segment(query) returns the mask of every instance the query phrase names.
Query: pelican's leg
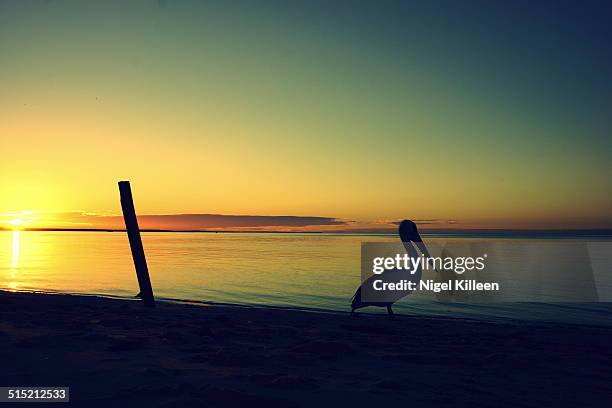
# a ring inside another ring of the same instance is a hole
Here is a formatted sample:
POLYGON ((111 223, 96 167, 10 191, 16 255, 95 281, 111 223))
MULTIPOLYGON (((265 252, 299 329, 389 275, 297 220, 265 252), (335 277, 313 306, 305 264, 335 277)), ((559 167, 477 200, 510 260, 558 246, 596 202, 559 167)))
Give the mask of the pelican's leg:
POLYGON ((386 306, 388 307, 387 308, 389 319, 393 320, 395 317, 394 313, 392 309, 392 305, 390 304, 386 306))

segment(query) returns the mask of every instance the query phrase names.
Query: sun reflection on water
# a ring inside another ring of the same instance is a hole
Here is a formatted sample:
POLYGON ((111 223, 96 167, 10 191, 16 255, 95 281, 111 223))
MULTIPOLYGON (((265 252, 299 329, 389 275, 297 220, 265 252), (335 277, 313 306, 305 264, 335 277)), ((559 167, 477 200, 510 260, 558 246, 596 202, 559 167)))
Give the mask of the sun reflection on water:
POLYGON ((12 250, 10 268, 8 271, 8 280, 9 278, 8 287, 9 289, 16 290, 20 284, 16 280, 18 273, 19 260, 20 256, 21 248, 21 230, 14 230, 12 233, 12 250))
POLYGON ((19 230, 14 230, 12 234, 12 247, 11 268, 17 268, 19 260, 20 253, 20 249, 21 233, 19 230))

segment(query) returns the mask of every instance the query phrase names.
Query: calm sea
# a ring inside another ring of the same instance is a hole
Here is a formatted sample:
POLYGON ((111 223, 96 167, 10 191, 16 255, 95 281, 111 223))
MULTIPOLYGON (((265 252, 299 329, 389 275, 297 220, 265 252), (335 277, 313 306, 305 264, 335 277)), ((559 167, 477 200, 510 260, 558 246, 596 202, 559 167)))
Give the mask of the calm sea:
MULTIPOLYGON (((360 251, 362 242, 399 242, 395 236, 312 234, 222 233, 197 233, 149 232, 142 235, 154 290, 158 298, 198 301, 348 311, 351 297, 360 283, 360 251)), ((137 283, 126 234, 122 232, 62 232, 0 231, 0 289, 60 292, 130 297, 137 293, 137 283)), ((410 296, 396 306, 396 312, 409 314, 455 316, 488 320, 515 318, 612 325, 611 304, 597 301, 597 297, 568 303, 550 302, 522 302, 520 296, 509 302, 479 304, 458 302, 442 302, 435 298, 410 296)), ((432 245, 448 242, 462 245, 485 244, 496 251, 496 260, 512 269, 525 263, 525 253, 534 249, 530 240, 520 240, 520 251, 516 251, 517 238, 436 237, 425 240, 432 245)), ((593 284, 595 292, 612 288, 609 280, 604 279, 610 272, 606 260, 593 284)), ((533 287, 531 280, 542 280, 543 275, 520 277, 523 287, 533 287)), ((536 270, 548 269, 546 276, 554 278, 556 271, 552 265, 535 265, 536 270)), ((514 285, 517 293, 521 290, 510 269, 506 284, 514 285)), ((573 257, 568 246, 558 251, 566 257, 573 257)), ((365 313, 381 312, 373 308, 365 313)))

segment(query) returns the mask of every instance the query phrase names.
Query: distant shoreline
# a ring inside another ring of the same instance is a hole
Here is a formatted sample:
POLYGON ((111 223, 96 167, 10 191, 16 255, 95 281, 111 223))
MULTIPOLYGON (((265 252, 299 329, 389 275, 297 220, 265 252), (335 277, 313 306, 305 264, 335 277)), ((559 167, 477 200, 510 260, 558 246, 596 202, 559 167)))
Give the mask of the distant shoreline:
MULTIPOLYGON (((612 229, 492 229, 422 229, 422 235, 427 237, 467 237, 502 238, 612 238, 612 229)), ((316 234, 332 235, 387 236, 395 236, 398 234, 394 230, 384 231, 281 231, 266 230, 248 231, 224 230, 203 230, 199 229, 191 230, 153 229, 140 229, 144 233, 215 233, 247 234, 301 234, 305 235, 316 234)), ((23 228, 18 231, 51 232, 125 232, 125 229, 81 228, 23 228)), ((0 228, 0 231, 14 231, 14 229, 0 228)))

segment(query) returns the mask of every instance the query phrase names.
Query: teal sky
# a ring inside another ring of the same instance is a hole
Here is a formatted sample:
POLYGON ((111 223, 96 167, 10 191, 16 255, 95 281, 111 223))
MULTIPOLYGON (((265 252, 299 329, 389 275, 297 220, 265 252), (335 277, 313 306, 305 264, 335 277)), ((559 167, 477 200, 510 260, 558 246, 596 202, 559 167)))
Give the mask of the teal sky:
POLYGON ((198 213, 323 216, 372 223, 407 218, 451 220, 467 226, 527 226, 592 227, 612 225, 611 111, 612 87, 611 7, 604 2, 357 2, 188 1, 140 2, 72 2, 58 1, 0 1, 0 186, 0 214, 31 210, 117 212, 116 180, 130 178, 139 197, 141 210, 149 214, 198 213))

